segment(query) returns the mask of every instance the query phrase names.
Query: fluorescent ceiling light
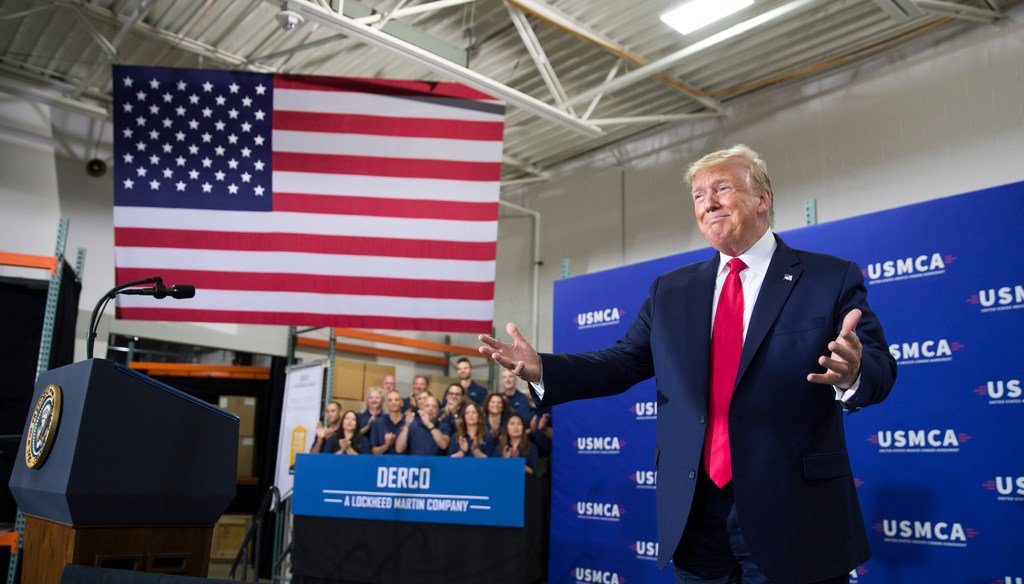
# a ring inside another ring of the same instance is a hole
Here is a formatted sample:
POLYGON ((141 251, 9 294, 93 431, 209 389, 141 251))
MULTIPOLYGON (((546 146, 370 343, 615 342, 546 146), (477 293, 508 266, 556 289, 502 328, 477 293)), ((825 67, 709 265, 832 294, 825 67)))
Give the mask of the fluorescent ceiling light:
POLYGON ((690 0, 664 14, 660 17, 663 22, 685 35, 721 19, 753 4, 755 0, 690 0))

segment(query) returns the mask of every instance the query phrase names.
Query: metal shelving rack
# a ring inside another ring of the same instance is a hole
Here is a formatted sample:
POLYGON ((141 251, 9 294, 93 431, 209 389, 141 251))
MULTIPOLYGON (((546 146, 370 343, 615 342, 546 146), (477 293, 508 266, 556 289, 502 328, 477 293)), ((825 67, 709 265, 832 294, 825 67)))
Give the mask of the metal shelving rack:
MULTIPOLYGON (((69 219, 60 218, 58 225, 54 257, 36 258, 37 259, 53 260, 52 265, 44 266, 51 270, 51 276, 48 287, 40 345, 37 363, 36 378, 48 369, 49 365, 62 277, 62 268, 69 224, 69 219)), ((23 514, 18 510, 15 524, 18 542, 16 549, 9 559, 6 584, 15 584, 21 554, 23 549, 24 529, 25 522, 23 514)), ((78 248, 75 272, 80 281, 83 273, 86 252, 85 248, 78 248)), ((29 263, 10 263, 23 267, 44 267, 40 264, 29 263)))

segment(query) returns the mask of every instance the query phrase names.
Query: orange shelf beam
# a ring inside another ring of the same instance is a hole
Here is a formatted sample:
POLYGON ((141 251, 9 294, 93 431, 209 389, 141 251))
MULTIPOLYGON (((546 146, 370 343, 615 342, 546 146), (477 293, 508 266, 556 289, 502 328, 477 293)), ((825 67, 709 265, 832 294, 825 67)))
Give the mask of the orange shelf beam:
POLYGON ((6 265, 22 267, 48 269, 52 274, 56 273, 58 262, 56 256, 38 256, 34 255, 0 252, 0 265, 6 265))
MULTIPOLYGON (((398 351, 347 343, 336 342, 336 350, 368 355, 381 356, 443 366, 448 365, 447 358, 408 352, 398 351)), ((296 345, 300 346, 328 350, 330 341, 325 340, 299 336, 296 340, 296 345)))
POLYGON ((213 378, 269 380, 270 374, 270 367, 221 365, 181 363, 133 362, 128 365, 133 369, 143 371, 152 376, 177 377, 190 377, 213 378))
POLYGON ((480 355, 476 347, 468 347, 448 344, 384 334, 359 329, 347 328, 335 328, 335 334, 340 337, 358 339, 402 346, 446 353, 479 357, 480 355))

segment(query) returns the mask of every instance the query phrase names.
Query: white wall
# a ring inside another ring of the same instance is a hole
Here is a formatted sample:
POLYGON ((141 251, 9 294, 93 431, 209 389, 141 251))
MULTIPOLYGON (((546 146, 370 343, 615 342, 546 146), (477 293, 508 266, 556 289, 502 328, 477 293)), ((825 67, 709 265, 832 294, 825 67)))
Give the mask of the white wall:
MULTIPOLYGON (((888 57, 839 72, 818 81, 766 90, 738 101, 724 119, 682 124, 622 143, 552 170, 558 179, 505 191, 503 197, 543 213, 543 260, 540 349, 551 348, 552 282, 559 277, 559 261, 568 256, 575 275, 704 247, 682 179, 684 167, 703 154, 736 143, 746 143, 766 158, 776 197, 776 230, 785 230, 805 225, 805 199, 817 199, 819 223, 998 185, 1024 180, 1024 35, 1024 10, 1018 8, 1004 21, 949 40, 931 38, 934 47, 908 46, 906 59, 888 57)), ((517 306, 499 304, 499 318, 527 322, 529 315, 517 306)), ((517 268, 499 262, 499 284, 517 278, 517 268)))

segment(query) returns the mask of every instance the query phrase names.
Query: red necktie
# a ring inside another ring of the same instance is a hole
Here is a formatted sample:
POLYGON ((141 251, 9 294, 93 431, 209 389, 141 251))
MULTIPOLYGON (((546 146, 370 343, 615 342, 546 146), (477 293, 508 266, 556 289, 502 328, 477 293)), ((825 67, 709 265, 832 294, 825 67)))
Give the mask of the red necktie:
POLYGON ((711 345, 711 385, 709 405, 709 426, 706 432, 704 444, 704 468, 712 480, 720 489, 732 480, 732 471, 728 427, 729 406, 735 383, 742 350, 743 338, 743 318, 744 306, 742 286, 739 273, 748 267, 738 258, 733 258, 727 264, 730 270, 720 294, 713 327, 711 345))

